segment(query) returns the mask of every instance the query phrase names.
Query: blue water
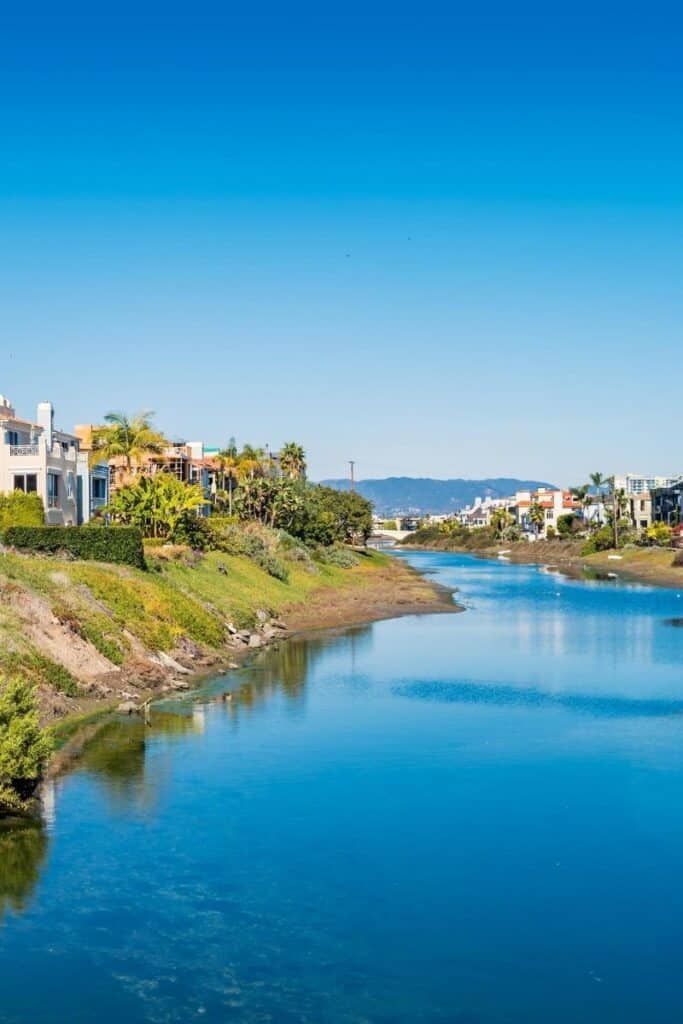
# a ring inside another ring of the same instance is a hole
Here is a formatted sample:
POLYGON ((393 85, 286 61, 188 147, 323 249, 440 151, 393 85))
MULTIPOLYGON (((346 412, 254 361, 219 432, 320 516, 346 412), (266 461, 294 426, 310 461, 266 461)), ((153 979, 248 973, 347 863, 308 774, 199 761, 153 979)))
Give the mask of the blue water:
POLYGON ((116 720, 86 744, 82 764, 48 792, 45 829, 0 832, 0 1017, 3 1022, 242 1022, 518 1024, 668 1024, 683 1019, 683 633, 669 621, 683 616, 683 592, 569 581, 538 569, 481 561, 458 555, 419 553, 408 559, 458 589, 466 614, 402 619, 287 645, 207 688, 200 698, 158 708, 149 722, 116 720), (219 700, 227 684, 235 693, 231 702, 219 700))

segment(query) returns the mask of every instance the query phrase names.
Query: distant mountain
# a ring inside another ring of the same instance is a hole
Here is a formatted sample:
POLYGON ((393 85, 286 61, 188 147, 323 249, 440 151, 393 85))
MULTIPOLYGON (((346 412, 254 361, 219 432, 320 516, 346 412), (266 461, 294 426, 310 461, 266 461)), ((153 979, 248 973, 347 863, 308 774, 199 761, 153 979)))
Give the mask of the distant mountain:
MULTIPOLYGON (((428 478, 392 477, 384 479, 356 481, 355 489, 372 502, 378 515, 407 514, 443 514, 453 512, 473 502, 476 497, 505 497, 513 494, 517 491, 555 486, 541 481, 510 478, 490 478, 478 480, 458 479, 443 480, 428 478)), ((342 490, 349 490, 349 479, 321 480, 325 485, 342 490)))

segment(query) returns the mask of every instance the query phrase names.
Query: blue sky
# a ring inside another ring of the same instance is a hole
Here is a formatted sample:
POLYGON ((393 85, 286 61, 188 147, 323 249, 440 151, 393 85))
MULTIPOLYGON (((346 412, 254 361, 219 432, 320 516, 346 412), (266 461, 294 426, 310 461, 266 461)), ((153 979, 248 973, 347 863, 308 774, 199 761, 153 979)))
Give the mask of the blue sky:
POLYGON ((676 418, 683 300, 683 155, 681 21, 674 7, 633 5, 461 5, 305 4, 199 4, 119 5, 108 14, 70 3, 4 15, 0 47, 0 387, 25 413, 50 396, 62 426, 97 420, 108 409, 153 408, 167 433, 219 444, 230 438, 275 446, 292 437, 306 445, 314 477, 343 475, 352 457, 362 477, 396 474, 447 476, 520 475, 573 484, 593 471, 683 472, 676 418))

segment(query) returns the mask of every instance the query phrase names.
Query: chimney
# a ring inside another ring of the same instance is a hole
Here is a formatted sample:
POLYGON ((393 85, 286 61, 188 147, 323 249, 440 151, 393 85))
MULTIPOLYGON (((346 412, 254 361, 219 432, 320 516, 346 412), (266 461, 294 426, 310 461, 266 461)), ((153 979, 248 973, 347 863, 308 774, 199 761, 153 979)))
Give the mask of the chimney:
POLYGON ((52 448, 53 441, 54 419, 54 409, 51 402, 40 402, 37 408, 37 423, 42 429, 48 450, 52 448))

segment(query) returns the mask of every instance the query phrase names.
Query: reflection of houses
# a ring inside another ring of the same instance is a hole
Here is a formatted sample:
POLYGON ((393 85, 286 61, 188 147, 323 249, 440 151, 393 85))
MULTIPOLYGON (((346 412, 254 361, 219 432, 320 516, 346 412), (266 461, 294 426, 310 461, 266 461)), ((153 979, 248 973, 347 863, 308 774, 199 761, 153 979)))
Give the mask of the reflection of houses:
POLYGON ((38 404, 36 422, 20 419, 8 399, 0 395, 0 491, 9 492, 16 490, 38 494, 42 499, 46 512, 46 522, 55 525, 74 525, 78 522, 77 501, 77 476, 78 438, 54 428, 54 409, 50 401, 38 404))
POLYGON ((556 490, 545 488, 540 488, 536 491, 520 491, 516 493, 512 511, 521 529, 532 536, 546 537, 549 527, 556 531, 558 520, 565 515, 577 514, 581 509, 580 502, 567 490, 556 490), (536 505, 542 509, 544 516, 542 524, 534 524, 529 515, 531 507, 536 505))

